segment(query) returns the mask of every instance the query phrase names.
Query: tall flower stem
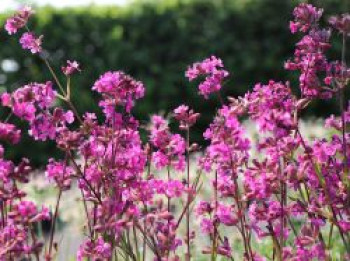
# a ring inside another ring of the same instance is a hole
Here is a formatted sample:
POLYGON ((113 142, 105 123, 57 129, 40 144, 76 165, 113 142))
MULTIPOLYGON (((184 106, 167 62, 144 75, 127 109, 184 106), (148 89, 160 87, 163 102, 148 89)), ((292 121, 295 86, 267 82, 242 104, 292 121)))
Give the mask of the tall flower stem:
MULTIPOLYGON (((169 196, 167 196, 167 209, 168 213, 171 213, 171 197, 169 196)), ((168 165, 167 168, 167 177, 169 183, 171 180, 170 169, 170 165, 168 165)), ((170 220, 168 220, 168 234, 170 231, 170 220)), ((167 251, 167 256, 169 259, 170 252, 171 251, 167 251)))
MULTIPOLYGON (((297 128, 296 130, 299 135, 302 146, 305 151, 305 152, 315 171, 318 177, 320 183, 324 191, 325 197, 330 211, 332 215, 332 217, 335 222, 335 224, 338 224, 338 218, 336 213, 333 207, 331 202, 331 198, 328 192, 328 189, 323 179, 322 174, 314 162, 312 155, 311 155, 303 137, 301 134, 299 129, 297 128)), ((350 247, 346 239, 342 229, 339 225, 337 225, 341 238, 346 249, 347 253, 350 253, 350 247)), ((325 245, 322 234, 319 230, 319 236, 321 240, 320 240, 323 245, 325 245)), ((304 181, 305 188, 306 194, 309 190, 307 185, 304 181)), ((310 202, 310 197, 307 193, 307 197, 309 202, 310 202)))
MULTIPOLYGON (((186 148, 187 156, 186 154, 187 166, 187 190, 188 188, 187 202, 190 202, 191 200, 191 193, 190 188, 191 190, 190 181, 190 131, 189 126, 186 131, 186 148)), ((187 260, 190 260, 191 258, 190 247, 190 208, 187 208, 186 215, 186 228, 187 240, 186 238, 187 244, 187 260)))
POLYGON ((50 72, 55 81, 63 95, 66 96, 66 93, 64 89, 57 76, 49 62, 46 58, 43 58, 43 60, 50 72))
POLYGON ((284 163, 283 159, 280 159, 280 181, 281 197, 280 201, 281 207, 281 222, 280 243, 281 251, 279 252, 280 256, 279 258, 282 260, 283 260, 282 254, 283 250, 283 248, 285 245, 284 234, 284 230, 286 226, 285 212, 284 208, 286 204, 287 188, 285 183, 283 174, 284 174, 283 170, 284 164, 282 163, 284 163))
POLYGON ((55 210, 51 225, 50 235, 49 244, 48 256, 51 258, 52 247, 53 245, 53 240, 55 231, 56 223, 58 215, 59 206, 61 198, 62 192, 62 191, 63 190, 59 189, 58 197, 57 198, 55 210))
POLYGON ((211 261, 215 261, 216 260, 217 252, 217 241, 218 235, 216 218, 217 214, 218 204, 218 188, 217 190, 218 176, 217 171, 215 172, 214 189, 214 218, 213 216, 214 222, 214 232, 212 246, 212 254, 211 261))
POLYGON ((346 61, 345 57, 346 53, 346 37, 345 33, 343 33, 342 42, 342 52, 341 57, 342 67, 341 84, 342 85, 338 86, 339 92, 339 103, 341 116, 342 126, 342 135, 343 157, 343 167, 344 169, 343 178, 345 182, 349 189, 348 168, 347 151, 346 130, 346 124, 344 108, 344 99, 345 97, 344 92, 345 86, 344 71, 346 67, 346 61))
POLYGON ((73 111, 80 124, 84 125, 83 124, 83 121, 80 116, 76 108, 71 101, 70 97, 71 89, 71 83, 70 78, 68 78, 66 91, 64 89, 57 76, 55 72, 49 62, 46 58, 43 58, 43 60, 45 64, 49 70, 51 74, 59 88, 62 93, 62 95, 57 94, 60 98, 64 100, 73 111))

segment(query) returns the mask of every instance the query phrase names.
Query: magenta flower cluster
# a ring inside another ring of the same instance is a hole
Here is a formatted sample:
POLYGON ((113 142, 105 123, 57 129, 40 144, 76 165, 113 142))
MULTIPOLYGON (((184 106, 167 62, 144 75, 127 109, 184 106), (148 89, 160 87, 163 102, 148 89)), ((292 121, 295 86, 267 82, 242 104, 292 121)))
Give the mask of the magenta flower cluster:
POLYGON ((222 87, 224 79, 228 77, 229 73, 223 69, 223 64, 222 60, 213 56, 208 58, 201 62, 193 64, 186 72, 186 77, 191 81, 201 76, 205 76, 205 80, 199 85, 199 93, 207 99, 211 93, 218 92, 222 87))
MULTIPOLYGON (((207 146, 203 148, 191 141, 191 131, 201 115, 186 105, 180 105, 169 116, 153 115, 148 126, 141 125, 131 112, 135 103, 145 95, 145 86, 122 71, 105 72, 91 88, 100 95, 99 105, 105 117, 98 120, 96 114, 91 112, 79 113, 71 100, 71 77, 81 70, 78 61, 69 61, 60 68, 65 85, 46 59, 41 57, 52 75, 52 80, 45 83, 30 83, 10 93, 1 93, 1 104, 9 111, 9 116, 0 123, 0 140, 9 144, 0 146, 0 260, 46 259, 53 260, 59 251, 64 251, 55 241, 55 225, 60 215, 60 202, 63 194, 74 186, 81 191, 81 200, 85 210, 84 239, 77 254, 77 260, 148 260, 161 261, 196 260, 197 256, 203 254, 207 260, 219 260, 220 256, 232 260, 288 260, 292 261, 350 259, 350 136, 348 132, 350 121, 350 105, 345 101, 344 90, 349 86, 350 72, 343 55, 342 60, 330 60, 325 53, 331 48, 331 32, 336 30, 343 38, 343 53, 350 33, 349 14, 331 17, 328 29, 319 25, 323 11, 309 4, 300 4, 293 10, 294 20, 290 22, 291 33, 302 33, 301 39, 296 45, 294 56, 284 64, 286 69, 299 72, 300 95, 294 94, 290 83, 271 80, 266 83, 258 83, 241 98, 222 97, 220 92, 229 74, 224 68, 223 62, 214 56, 189 66, 185 74, 189 81, 199 80, 198 92, 206 99, 217 94, 221 104, 212 122, 203 135, 207 146), (54 209, 50 210, 26 199, 26 195, 21 189, 21 184, 30 182, 31 167, 27 158, 17 164, 5 157, 5 148, 20 143, 21 131, 10 121, 12 115, 28 123, 28 133, 38 142, 52 141, 65 157, 61 159, 49 159, 45 173, 47 180, 57 189, 57 201, 54 209), (307 140, 300 130, 300 114, 316 99, 339 99, 341 113, 326 118, 324 126, 332 135, 307 140), (36 229, 43 220, 51 220, 50 238, 40 238, 36 229), (242 121, 248 117, 258 130, 259 136, 255 139, 249 137, 242 121), (269 251, 263 251, 259 246, 260 241, 270 242, 269 251), (207 238, 205 245, 198 245, 199 238, 207 238), (209 196, 202 193, 203 186, 210 190, 209 196), (146 141, 141 140, 141 134, 146 130, 146 141), (176 124, 177 134, 172 127, 172 122, 176 124), (194 220, 199 222, 198 232, 194 220), (201 154, 197 162, 194 156, 201 154)), ((23 48, 37 54, 42 51, 42 38, 29 31, 28 20, 34 12, 26 6, 7 20, 5 28, 11 35, 22 29, 27 29, 19 40, 23 48)))

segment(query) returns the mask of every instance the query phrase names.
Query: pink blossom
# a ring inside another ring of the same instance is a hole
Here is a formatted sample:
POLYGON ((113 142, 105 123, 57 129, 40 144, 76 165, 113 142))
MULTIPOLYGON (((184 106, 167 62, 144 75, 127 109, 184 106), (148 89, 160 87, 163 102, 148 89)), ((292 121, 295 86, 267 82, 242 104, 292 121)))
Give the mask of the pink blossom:
POLYGON ((207 218, 202 218, 201 222, 200 223, 201 231, 205 234, 212 234, 214 232, 214 228, 213 221, 207 218))
POLYGON ((20 44, 21 44, 23 49, 27 49, 31 51, 33 54, 42 52, 42 47, 41 47, 43 35, 38 38, 37 39, 33 32, 25 32, 20 39, 20 44))
POLYGON ((21 134, 21 130, 17 129, 14 124, 2 123, 0 121, 0 139, 9 141, 9 142, 13 144, 17 144, 19 142, 21 134))
POLYGON ((32 217, 37 214, 37 210, 36 206, 33 202, 29 201, 21 201, 16 207, 18 212, 23 218, 27 218, 32 217))
POLYGON ((5 159, 0 159, 0 180, 5 183, 6 183, 10 180, 10 176, 14 169, 14 165, 11 161, 3 160, 5 159))
POLYGON ((220 222, 228 226, 232 226, 236 225, 238 221, 237 217, 234 217, 233 212, 234 214, 234 209, 232 206, 228 206, 223 204, 219 204, 217 209, 216 214, 217 215, 220 222))
POLYGON ((4 107, 10 107, 11 105, 11 95, 9 93, 5 92, 6 93, 1 94, 1 102, 4 107))
POLYGON ((322 9, 318 9, 311 5, 312 4, 301 3, 294 9, 293 13, 295 21, 296 22, 292 22, 291 29, 292 33, 295 33, 298 28, 301 32, 305 32, 310 29, 310 28, 316 24, 322 15, 323 11, 322 9))
POLYGON ((194 111, 189 109, 189 107, 185 105, 181 105, 175 109, 174 112, 174 118, 180 122, 180 129, 186 129, 194 125, 199 117, 201 115, 198 113, 194 113, 194 111))
POLYGON ((333 16, 329 19, 329 23, 340 32, 346 34, 346 35, 350 35, 350 15, 349 13, 345 13, 340 16, 333 16))
POLYGON ((85 257, 93 258, 93 260, 109 260, 112 254, 111 245, 108 243, 104 241, 102 237, 98 237, 98 239, 93 241, 89 240, 88 240, 81 245, 78 252, 77 256, 77 260, 80 261, 84 260, 84 256, 85 257))
POLYGON ((76 61, 72 61, 68 60, 66 66, 62 66, 62 72, 67 76, 69 76, 79 71, 80 73, 81 69, 80 71, 80 66, 78 62, 76 61))
POLYGON ((167 123, 163 117, 157 115, 153 115, 151 121, 150 140, 151 144, 155 147, 156 151, 153 152, 152 157, 154 161, 157 168, 159 169, 163 168, 167 166, 173 166, 177 170, 183 170, 185 167, 185 159, 184 155, 186 150, 186 143, 184 139, 181 135, 177 134, 172 134, 169 129, 167 123))
POLYGON ((114 72, 107 72, 100 77, 94 84, 92 89, 111 98, 115 105, 120 105, 125 106, 125 109, 129 112, 133 106, 134 101, 143 97, 145 89, 142 83, 133 79, 133 78, 120 71, 116 71, 114 72))
POLYGON ((55 161, 52 159, 50 159, 45 172, 47 177, 51 180, 55 181, 58 186, 62 189, 66 189, 70 187, 71 181, 71 177, 74 173, 74 171, 72 167, 68 166, 63 162, 59 162, 55 161))
POLYGON ((20 29, 27 25, 28 20, 30 17, 34 12, 29 6, 25 6, 19 10, 11 17, 7 19, 5 26, 5 30, 11 35, 12 34, 14 34, 20 29))
POLYGON ((20 118, 21 118, 27 121, 31 121, 34 120, 35 116, 36 110, 35 106, 31 103, 21 102, 23 103, 15 103, 13 106, 13 113, 20 118))
POLYGON ((191 81, 201 76, 205 76, 205 80, 199 85, 199 93, 207 99, 210 94, 221 90, 223 80, 228 76, 228 72, 223 69, 223 62, 219 59, 214 56, 210 56, 212 57, 206 59, 201 62, 195 63, 187 69, 186 73, 186 77, 191 81))

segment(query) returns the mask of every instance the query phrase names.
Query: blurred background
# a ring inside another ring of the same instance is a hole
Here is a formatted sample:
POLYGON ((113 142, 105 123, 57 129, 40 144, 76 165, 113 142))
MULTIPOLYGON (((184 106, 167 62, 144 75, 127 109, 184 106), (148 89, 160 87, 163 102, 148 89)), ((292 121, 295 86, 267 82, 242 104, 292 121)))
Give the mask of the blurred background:
MULTIPOLYGON (((141 123, 146 124, 151 113, 167 113, 180 104, 187 103, 197 111, 203 114, 194 131, 192 137, 197 141, 201 139, 202 133, 210 122, 219 102, 214 97, 206 101, 198 96, 196 83, 187 83, 184 73, 188 65, 211 55, 215 55, 223 59, 226 68, 232 74, 223 91, 225 95, 238 96, 252 89, 256 82, 266 82, 271 78, 282 81, 290 80, 297 94, 297 74, 284 71, 283 66, 284 61, 293 55, 293 47, 300 36, 290 34, 288 27, 292 11, 298 1, 290 0, 151 0, 145 1, 111 0, 68 0, 52 1, 48 0, 26 1, 0 0, 0 23, 3 28, 5 20, 18 5, 29 3, 35 7, 36 13, 29 26, 35 29, 36 33, 44 35, 44 47, 53 66, 58 70, 67 59, 80 61, 83 71, 73 78, 73 100, 80 112, 89 111, 100 111, 97 106, 97 95, 91 91, 91 87, 99 75, 109 70, 122 70, 145 83, 147 89, 145 98, 139 101, 134 111, 141 123)), ((31 81, 45 81, 50 79, 49 72, 39 58, 21 50, 17 35, 11 37, 1 28, 0 33, 0 91, 11 91, 31 81)), ((17 159, 25 156, 31 158, 34 166, 42 166, 50 156, 60 156, 51 143, 37 143, 25 136, 20 144, 7 150, 8 156, 17 159)), ((317 0, 312 3, 325 9, 325 21, 332 14, 350 11, 350 0, 317 0)), ((311 108, 302 116, 315 118, 338 112, 336 101, 330 102, 312 103, 311 108)), ((338 38, 329 56, 335 58, 340 57, 340 42, 338 38)))

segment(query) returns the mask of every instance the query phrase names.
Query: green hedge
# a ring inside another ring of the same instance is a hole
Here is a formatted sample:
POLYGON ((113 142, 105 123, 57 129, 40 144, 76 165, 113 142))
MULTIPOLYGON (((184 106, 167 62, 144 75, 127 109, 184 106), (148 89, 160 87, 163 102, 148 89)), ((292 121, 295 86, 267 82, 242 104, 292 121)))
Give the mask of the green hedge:
MULTIPOLYGON (((202 112, 202 117, 194 132, 193 138, 199 140, 202 132, 209 122, 218 104, 216 99, 203 100, 196 94, 196 83, 189 84, 184 77, 184 72, 189 64, 213 54, 223 58, 226 67, 232 74, 224 89, 225 94, 233 96, 240 95, 252 88, 257 81, 264 82, 271 78, 282 80, 298 77, 283 70, 283 62, 292 55, 294 42, 298 39, 289 33, 288 24, 296 1, 284 0, 215 0, 201 1, 168 0, 143 2, 125 7, 96 7, 55 10, 51 8, 40 8, 30 26, 35 28, 37 33, 44 35, 44 46, 54 67, 59 68, 66 59, 76 59, 82 64, 83 72, 74 78, 73 98, 79 110, 97 110, 95 101, 97 96, 91 93, 91 86, 100 74, 108 70, 123 70, 144 82, 147 87, 146 97, 138 103, 134 111, 141 120, 142 124, 146 124, 151 113, 168 112, 180 103, 188 103, 196 110, 202 112)), ((19 70, 15 72, 4 72, 0 67, 0 82, 4 89, 12 90, 30 81, 43 81, 50 77, 47 70, 39 59, 21 50, 18 41, 18 36, 10 37, 1 29, 0 34, 0 61, 13 58, 19 65, 19 70)), ((39 145, 26 137, 19 146, 10 149, 9 156, 17 158, 22 154, 34 159, 36 165, 46 162, 47 156, 54 153, 53 145, 39 145)), ((326 18, 329 14, 349 11, 349 2, 341 0, 319 0, 316 5, 326 8, 326 18)), ((335 103, 328 106, 315 104, 311 113, 317 116, 337 111, 335 103)), ((3 24, 6 16, 1 14, 0 23, 3 24)), ((339 51, 340 44, 335 48, 339 51)))

